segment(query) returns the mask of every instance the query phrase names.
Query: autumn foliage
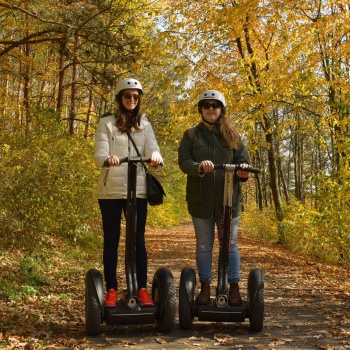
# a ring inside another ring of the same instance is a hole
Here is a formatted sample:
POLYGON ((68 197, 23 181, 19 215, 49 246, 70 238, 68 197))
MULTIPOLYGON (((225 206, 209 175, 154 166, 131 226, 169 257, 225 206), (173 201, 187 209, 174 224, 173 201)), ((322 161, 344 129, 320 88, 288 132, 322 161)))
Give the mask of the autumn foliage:
POLYGON ((253 176, 245 186, 243 225, 257 236, 266 236, 293 249, 336 263, 349 264, 350 189, 349 154, 350 40, 349 5, 341 1, 185 1, 65 1, 5 1, 0 2, 2 29, 0 35, 0 231, 3 253, 10 247, 33 251, 39 250, 52 238, 83 246, 93 236, 100 234, 99 215, 95 197, 96 170, 92 161, 95 126, 101 114, 114 108, 114 87, 119 78, 131 76, 141 79, 145 92, 143 107, 153 125, 166 162, 164 170, 158 175, 168 193, 163 207, 150 208, 149 226, 170 226, 188 220, 184 193, 185 178, 177 166, 177 145, 185 129, 199 122, 195 99, 203 89, 212 88, 223 92, 228 102, 228 109, 249 149, 253 166, 261 169, 261 175, 253 176))

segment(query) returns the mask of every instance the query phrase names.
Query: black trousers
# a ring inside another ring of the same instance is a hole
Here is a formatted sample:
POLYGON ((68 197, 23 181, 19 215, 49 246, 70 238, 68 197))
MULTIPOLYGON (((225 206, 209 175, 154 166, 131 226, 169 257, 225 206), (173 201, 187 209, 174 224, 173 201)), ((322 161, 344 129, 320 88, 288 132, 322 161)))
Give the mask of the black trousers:
MULTIPOLYGON (((102 217, 104 238, 103 255, 104 275, 107 291, 112 288, 118 291, 117 271, 118 251, 121 229, 121 218, 126 206, 126 199, 99 199, 98 201, 102 217)), ((145 288, 147 281, 147 254, 145 242, 145 230, 147 215, 147 200, 143 199, 137 198, 137 212, 136 235, 136 263, 138 288, 145 288)))

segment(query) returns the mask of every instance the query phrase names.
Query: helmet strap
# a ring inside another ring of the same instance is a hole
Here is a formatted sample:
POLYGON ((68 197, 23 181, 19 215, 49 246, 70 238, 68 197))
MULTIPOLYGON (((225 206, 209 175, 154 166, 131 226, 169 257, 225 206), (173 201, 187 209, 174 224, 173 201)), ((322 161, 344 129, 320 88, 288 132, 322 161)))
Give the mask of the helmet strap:
POLYGON ((220 121, 223 117, 223 115, 221 114, 218 119, 214 122, 210 122, 206 120, 203 116, 202 114, 202 121, 208 124, 208 125, 212 125, 219 126, 217 125, 221 122, 220 121))
POLYGON ((215 122, 211 122, 207 121, 202 115, 202 118, 203 122, 204 122, 209 125, 217 125, 219 121, 219 119, 215 122))

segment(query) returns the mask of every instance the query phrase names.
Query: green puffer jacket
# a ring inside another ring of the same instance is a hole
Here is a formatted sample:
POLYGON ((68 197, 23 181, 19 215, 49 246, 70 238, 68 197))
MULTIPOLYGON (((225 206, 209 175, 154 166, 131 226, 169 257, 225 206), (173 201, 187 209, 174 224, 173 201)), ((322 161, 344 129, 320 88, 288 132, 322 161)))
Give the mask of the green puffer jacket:
MULTIPOLYGON (((210 160, 215 164, 235 164, 250 163, 248 153, 242 141, 236 151, 229 148, 221 133, 217 130, 210 130, 201 122, 195 128, 194 138, 192 139, 187 129, 183 135, 178 151, 178 163, 182 171, 187 175, 186 198, 189 214, 194 217, 207 219, 211 217, 215 209, 215 218, 220 217, 223 211, 224 171, 220 170, 208 173, 201 177, 198 173, 199 163, 204 160, 210 160)), ((234 174, 234 184, 232 202, 232 216, 235 217, 239 216, 241 209, 241 185, 238 177, 234 174)))

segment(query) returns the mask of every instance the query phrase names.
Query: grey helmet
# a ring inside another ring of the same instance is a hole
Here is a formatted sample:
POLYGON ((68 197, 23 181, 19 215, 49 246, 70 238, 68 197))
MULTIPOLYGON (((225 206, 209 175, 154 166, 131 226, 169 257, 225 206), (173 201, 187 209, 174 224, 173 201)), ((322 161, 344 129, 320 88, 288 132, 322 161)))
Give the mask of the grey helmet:
POLYGON ((226 104, 224 96, 218 91, 214 90, 207 90, 205 91, 199 95, 198 100, 198 105, 201 101, 205 100, 212 99, 220 101, 226 109, 226 104))

